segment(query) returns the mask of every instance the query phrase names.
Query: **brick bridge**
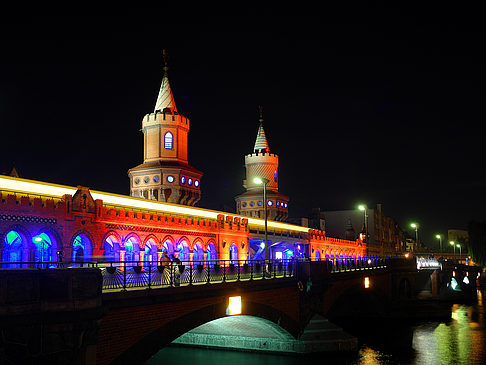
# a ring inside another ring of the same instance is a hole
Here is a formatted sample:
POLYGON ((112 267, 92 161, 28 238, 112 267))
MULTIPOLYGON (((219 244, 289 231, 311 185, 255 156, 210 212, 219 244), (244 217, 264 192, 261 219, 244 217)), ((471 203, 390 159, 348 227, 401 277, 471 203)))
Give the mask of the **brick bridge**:
POLYGON ((299 262, 294 270, 267 277, 255 274, 253 278, 246 280, 240 275, 238 280, 227 275, 227 280, 219 282, 184 284, 179 287, 171 285, 123 290, 104 289, 102 270, 97 268, 19 269, 0 269, 0 327, 2 333, 0 347, 0 363, 48 362, 53 363, 93 364, 141 363, 176 338, 199 325, 227 316, 228 297, 241 296, 243 314, 266 319, 278 325, 297 339, 301 336, 312 317, 316 314, 326 316, 338 306, 344 311, 342 298, 359 297, 362 306, 367 307, 363 301, 368 296, 378 298, 384 305, 413 294, 415 269, 400 260, 391 260, 386 264, 378 262, 369 266, 332 266, 330 262, 299 262), (367 290, 363 284, 365 276, 369 278, 370 286, 367 290))

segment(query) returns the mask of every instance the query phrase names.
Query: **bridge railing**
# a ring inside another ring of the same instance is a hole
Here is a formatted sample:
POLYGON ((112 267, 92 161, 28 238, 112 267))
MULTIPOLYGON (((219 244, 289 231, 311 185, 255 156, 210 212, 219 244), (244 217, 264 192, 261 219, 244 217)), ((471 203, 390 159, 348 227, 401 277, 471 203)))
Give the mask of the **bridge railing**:
POLYGON ((52 269, 59 268, 73 268, 93 267, 101 269, 103 280, 103 290, 125 290, 133 288, 173 287, 206 284, 255 280, 267 280, 291 277, 295 275, 295 262, 290 260, 213 260, 209 261, 181 261, 177 263, 173 261, 165 263, 156 261, 123 261, 53 262, 16 262, 0 263, 0 268, 52 269))
POLYGON ((331 262, 332 265, 331 270, 332 273, 336 273, 352 271, 361 270, 367 270, 378 269, 387 267, 387 259, 384 259, 376 257, 365 257, 360 260, 354 260, 331 262))

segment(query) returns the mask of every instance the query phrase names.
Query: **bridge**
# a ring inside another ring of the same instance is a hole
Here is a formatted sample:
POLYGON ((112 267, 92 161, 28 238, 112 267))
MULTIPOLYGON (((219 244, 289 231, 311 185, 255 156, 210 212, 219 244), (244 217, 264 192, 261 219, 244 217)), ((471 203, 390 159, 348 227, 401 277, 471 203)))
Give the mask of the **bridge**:
POLYGON ((315 314, 325 317, 332 312, 345 310, 342 303, 351 297, 360 299, 361 308, 366 308, 366 297, 379 298, 385 305, 401 298, 413 296, 415 266, 395 260, 357 263, 335 264, 329 261, 261 262, 235 262, 228 260, 218 262, 201 270, 187 261, 183 271, 179 266, 169 269, 152 268, 157 262, 149 262, 142 268, 136 266, 137 262, 85 263, 80 268, 77 262, 63 263, 64 267, 52 267, 60 263, 31 263, 39 268, 12 268, 0 270, 0 326, 3 340, 0 353, 5 360, 84 364, 140 363, 177 338, 198 326, 220 318, 227 318, 231 315, 229 299, 237 296, 241 302, 240 314, 250 316, 271 322, 294 339, 293 346, 288 352, 307 352, 352 349, 356 340, 332 341, 325 337, 325 330, 315 330, 315 314), (310 325, 314 326, 312 331, 307 330, 310 325))
MULTIPOLYGON (((229 298, 241 298, 241 315, 252 316, 277 326, 287 338, 288 352, 309 352, 350 349, 357 343, 343 334, 342 341, 329 341, 329 328, 325 329, 326 317, 363 314, 376 309, 377 301, 382 315, 391 303, 415 297, 416 261, 366 257, 366 242, 328 238, 324 232, 282 222, 268 221, 268 243, 264 239, 264 220, 214 211, 95 191, 79 186, 75 188, 29 180, 0 176, 0 310, 2 337, 0 356, 28 361, 93 364, 139 363, 162 347, 201 324, 230 316, 229 298), (266 243, 270 251, 269 260, 262 260, 266 243)), ((343 332, 333 328, 331 337, 343 332)))

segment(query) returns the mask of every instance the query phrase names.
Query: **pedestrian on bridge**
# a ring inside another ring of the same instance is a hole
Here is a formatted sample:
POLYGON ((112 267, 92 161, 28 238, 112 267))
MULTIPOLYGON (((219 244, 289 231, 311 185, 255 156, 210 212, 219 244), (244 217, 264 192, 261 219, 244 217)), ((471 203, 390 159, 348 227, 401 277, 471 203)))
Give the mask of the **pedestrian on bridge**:
POLYGON ((181 273, 179 267, 181 265, 181 261, 176 257, 175 257, 172 262, 173 276, 174 286, 180 286, 180 279, 181 273))
POLYGON ((160 266, 164 268, 161 280, 162 284, 165 284, 169 285, 170 283, 171 269, 171 261, 166 251, 163 251, 160 260, 160 266))

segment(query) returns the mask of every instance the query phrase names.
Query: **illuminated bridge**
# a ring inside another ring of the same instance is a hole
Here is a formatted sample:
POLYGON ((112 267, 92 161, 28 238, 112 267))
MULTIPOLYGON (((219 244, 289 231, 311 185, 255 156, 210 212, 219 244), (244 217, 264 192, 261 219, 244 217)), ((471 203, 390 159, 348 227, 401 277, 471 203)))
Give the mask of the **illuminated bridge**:
POLYGON ((140 363, 163 347, 183 335, 183 341, 199 341, 201 333, 189 332, 205 324, 238 313, 260 319, 247 322, 258 323, 276 336, 273 342, 251 339, 251 343, 263 350, 296 353, 356 349, 356 340, 328 322, 325 317, 330 313, 346 311, 356 313, 365 308, 373 308, 377 299, 384 304, 400 298, 413 296, 415 265, 405 262, 385 263, 378 258, 365 258, 366 246, 364 242, 334 239, 325 236, 325 232, 280 222, 269 221, 270 261, 261 260, 264 220, 197 208, 164 203, 94 191, 84 187, 75 188, 0 176, 0 255, 3 268, 0 272, 0 362, 14 360, 79 364, 140 363), (241 303, 241 309, 231 309, 230 300, 241 303), (164 253, 180 261, 165 261, 164 253))

